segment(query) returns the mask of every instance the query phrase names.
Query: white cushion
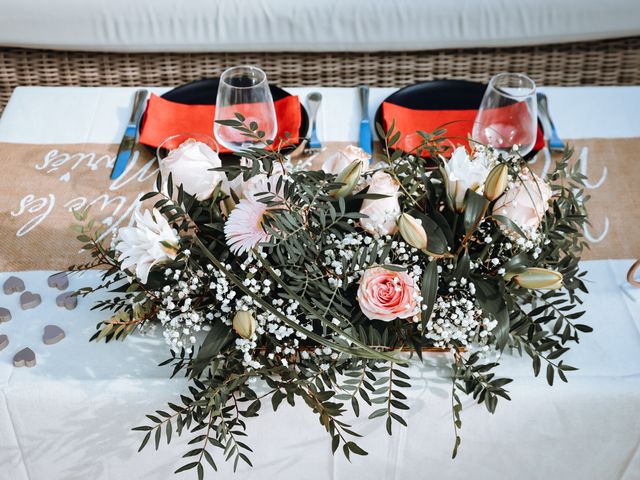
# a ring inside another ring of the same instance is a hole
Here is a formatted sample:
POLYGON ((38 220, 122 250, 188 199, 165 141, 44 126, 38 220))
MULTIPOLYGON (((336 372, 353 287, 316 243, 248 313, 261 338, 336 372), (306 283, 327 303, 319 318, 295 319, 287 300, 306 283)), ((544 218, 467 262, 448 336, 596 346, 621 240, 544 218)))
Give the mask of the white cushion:
POLYGON ((418 50, 467 47, 516 46, 634 36, 640 34, 640 0, 342 0, 0 0, 0 45, 75 50, 162 52, 307 51, 349 51, 418 50))

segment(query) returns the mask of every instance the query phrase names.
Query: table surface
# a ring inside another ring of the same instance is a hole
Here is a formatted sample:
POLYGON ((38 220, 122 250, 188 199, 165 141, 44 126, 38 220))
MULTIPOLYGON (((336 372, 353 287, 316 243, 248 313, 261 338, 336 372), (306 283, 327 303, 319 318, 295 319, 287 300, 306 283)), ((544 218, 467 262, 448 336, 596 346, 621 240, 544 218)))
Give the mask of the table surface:
MULTIPOLYGON (((130 111, 131 98, 137 88, 107 87, 102 88, 80 87, 17 87, 0 120, 0 141, 43 144, 92 142, 97 143, 120 143, 130 111)), ((640 137, 640 122, 637 117, 640 104, 640 86, 626 87, 543 87, 539 90, 547 94, 551 113, 559 133, 563 138, 640 137)), ((333 141, 358 141, 360 102, 356 89, 350 88, 287 88, 290 92, 304 98, 311 90, 323 93, 323 103, 318 115, 318 126, 321 139, 333 141)), ((373 88, 370 93, 369 111, 372 118, 377 108, 387 96, 397 90, 393 88, 373 88)), ((153 93, 162 94, 169 88, 149 88, 153 93)))
MULTIPOLYGON (((348 462, 339 455, 331 456, 329 438, 306 406, 286 407, 276 414, 264 407, 260 417, 248 422, 255 469, 242 467, 235 478, 340 479, 365 475, 372 479, 420 478, 432 471, 440 478, 532 478, 629 479, 640 478, 640 296, 622 286, 631 260, 585 261, 591 293, 585 298, 586 321, 596 329, 566 356, 566 362, 581 369, 569 376, 569 383, 548 387, 543 378, 533 379, 529 359, 503 355, 498 373, 516 379, 509 389, 514 402, 502 402, 493 416, 469 399, 464 400, 462 449, 456 461, 450 459, 453 436, 450 415, 450 384, 445 355, 429 355, 427 367, 411 369, 413 385, 408 394, 411 409, 406 415, 410 428, 396 428, 393 438, 386 435, 383 422, 352 418, 356 429, 366 434, 361 444, 371 455, 348 462)), ((20 312, 17 295, 1 295, 0 304, 10 309, 15 318, 0 327, 12 343, 0 355, 0 479, 86 479, 165 478, 181 464, 178 457, 188 449, 181 438, 157 453, 150 450, 136 455, 138 435, 128 429, 144 422, 144 414, 164 406, 186 387, 183 379, 168 380, 168 369, 155 366, 168 355, 159 335, 133 336, 123 343, 89 344, 88 340, 102 316, 89 310, 91 301, 82 298, 77 309, 71 312, 55 307, 56 291, 46 285, 47 272, 20 272, 29 290, 43 294, 43 306, 20 312), (33 369, 15 369, 11 364, 13 353, 23 346, 33 347, 39 364, 33 369), (55 346, 44 346, 40 338, 44 324, 60 324, 68 336, 55 346)), ((120 139, 134 88, 17 88, 0 120, 0 141, 24 143, 117 143, 120 139)), ((640 103, 640 87, 599 87, 595 88, 545 88, 558 130, 565 138, 619 137, 640 136, 637 114, 640 103)), ((356 141, 358 134, 359 101, 355 89, 322 88, 324 100, 319 119, 320 136, 325 141, 356 141)), ((370 111, 374 110, 393 89, 372 89, 370 111)), ((95 272, 72 278, 72 289, 97 282, 95 272)), ((223 479, 231 469, 221 462, 223 479)), ((302 96, 312 89, 291 89, 302 96)), ((10 275, 0 272, 0 284, 10 275)))

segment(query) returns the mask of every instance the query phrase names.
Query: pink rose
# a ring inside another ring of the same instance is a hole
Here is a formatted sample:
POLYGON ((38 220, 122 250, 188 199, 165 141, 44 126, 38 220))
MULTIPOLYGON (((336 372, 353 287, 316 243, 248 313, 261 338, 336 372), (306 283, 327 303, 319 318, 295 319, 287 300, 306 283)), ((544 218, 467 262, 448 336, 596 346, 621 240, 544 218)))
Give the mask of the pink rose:
POLYGON ((419 292, 412 277, 405 272, 392 271, 381 267, 374 267, 366 270, 361 278, 357 296, 360 307, 365 316, 371 320, 391 321, 397 318, 409 318, 419 314, 420 308, 416 298, 419 292))
POLYGON ((522 229, 529 230, 534 230, 538 228, 543 217, 549 205, 548 203, 552 196, 551 189, 547 183, 542 180, 536 175, 530 172, 523 173, 523 180, 518 182, 507 190, 495 203, 493 209, 494 214, 505 216, 511 220, 522 229))
POLYGON ((386 195, 386 198, 376 199, 365 199, 362 204, 360 211, 368 217, 360 219, 360 224, 363 229, 369 233, 375 235, 388 235, 397 232, 397 220, 401 212, 399 202, 399 191, 400 187, 399 183, 388 174, 382 171, 376 171, 372 176, 370 180, 368 193, 386 195))

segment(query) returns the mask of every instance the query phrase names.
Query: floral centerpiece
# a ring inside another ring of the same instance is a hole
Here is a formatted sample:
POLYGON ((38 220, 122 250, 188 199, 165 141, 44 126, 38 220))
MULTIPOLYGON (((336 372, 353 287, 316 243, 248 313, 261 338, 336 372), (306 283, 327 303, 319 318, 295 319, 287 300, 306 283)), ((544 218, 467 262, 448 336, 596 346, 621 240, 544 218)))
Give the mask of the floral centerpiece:
MULTIPOLYGON (((121 340, 138 329, 160 328, 172 353, 166 363, 190 378, 189 393, 148 417, 150 423, 134 428, 142 434, 142 446, 189 433, 193 449, 184 454, 185 463, 178 471, 194 469, 202 479, 205 463, 216 469, 215 448, 227 460, 250 462, 250 448, 244 438, 247 419, 257 416, 267 400, 275 411, 283 401, 305 403, 328 432, 334 453, 339 447, 346 456, 367 454, 356 442, 358 435, 344 419, 348 410, 359 416, 362 403, 374 406, 370 419, 383 418, 388 432, 407 422, 398 412, 409 408, 402 390, 411 387, 407 367, 434 349, 450 355, 452 367, 452 420, 455 428, 454 457, 460 443, 461 394, 468 394, 493 413, 500 398, 510 399, 506 387, 512 380, 495 376, 496 357, 506 349, 531 357, 534 376, 544 370, 550 385, 574 369, 561 358, 589 327, 576 322, 584 312, 574 310, 585 287, 578 261, 584 245, 580 228, 586 220, 581 174, 570 165, 568 151, 545 180, 535 175, 517 151, 505 156, 479 144, 472 149, 447 147, 445 131, 420 132, 423 144, 409 155, 393 148, 401 135, 392 128, 386 133, 379 127, 385 157, 373 166, 368 155, 352 146, 327 159, 319 170, 301 170, 277 150, 253 148, 244 151, 242 164, 224 167, 214 152, 195 141, 183 144, 162 163, 155 190, 142 198, 155 207, 136 215, 132 225, 120 229, 109 244, 97 241, 101 228, 83 212, 77 212, 79 239, 92 254, 92 262, 71 269, 106 268, 101 287, 82 289, 83 296, 103 287, 115 293, 95 306, 114 313, 98 325, 93 340, 121 340)), ((264 136, 240 115, 226 123, 248 136, 264 136)))

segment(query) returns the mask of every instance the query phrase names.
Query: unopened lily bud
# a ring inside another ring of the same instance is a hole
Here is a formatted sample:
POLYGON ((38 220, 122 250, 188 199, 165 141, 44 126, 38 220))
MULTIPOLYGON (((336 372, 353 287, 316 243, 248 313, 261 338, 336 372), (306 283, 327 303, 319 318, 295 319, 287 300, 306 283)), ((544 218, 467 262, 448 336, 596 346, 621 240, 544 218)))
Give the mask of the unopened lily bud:
POLYGON ((400 233, 403 239, 410 245, 418 249, 423 250, 427 248, 427 235, 419 220, 406 213, 402 213, 398 218, 397 225, 400 233))
POLYGON ((238 335, 242 337, 247 339, 251 337, 255 332, 257 324, 256 320, 251 312, 247 311, 239 310, 235 315, 233 319, 233 328, 238 335))
POLYGON ((359 159, 355 160, 341 171, 336 178, 336 182, 345 184, 331 192, 331 196, 335 198, 343 198, 351 193, 359 181, 362 171, 363 166, 362 161, 359 159))
POLYGON ((563 285, 563 275, 559 272, 547 269, 535 267, 531 267, 521 273, 513 274, 507 274, 505 278, 512 281, 521 287, 529 289, 546 289, 551 290, 561 288, 563 285))
POLYGON ((234 208, 235 208, 236 204, 233 198, 230 195, 220 202, 221 211, 227 216, 231 213, 234 208))
POLYGON ((484 186, 484 196, 490 201, 494 201, 502 195, 506 189, 508 182, 508 166, 505 164, 499 164, 491 170, 486 179, 484 186))

